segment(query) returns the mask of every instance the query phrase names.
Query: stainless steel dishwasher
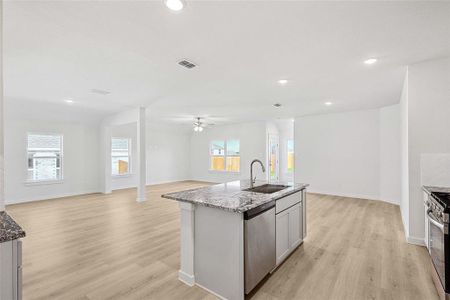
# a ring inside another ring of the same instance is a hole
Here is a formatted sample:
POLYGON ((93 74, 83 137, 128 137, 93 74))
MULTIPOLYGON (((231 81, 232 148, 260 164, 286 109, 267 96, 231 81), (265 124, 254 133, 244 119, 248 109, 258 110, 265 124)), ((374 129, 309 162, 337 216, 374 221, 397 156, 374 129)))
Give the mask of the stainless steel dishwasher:
POLYGON ((270 272, 275 268, 276 263, 275 208, 275 201, 271 201, 244 213, 244 253, 245 293, 247 294, 270 272))

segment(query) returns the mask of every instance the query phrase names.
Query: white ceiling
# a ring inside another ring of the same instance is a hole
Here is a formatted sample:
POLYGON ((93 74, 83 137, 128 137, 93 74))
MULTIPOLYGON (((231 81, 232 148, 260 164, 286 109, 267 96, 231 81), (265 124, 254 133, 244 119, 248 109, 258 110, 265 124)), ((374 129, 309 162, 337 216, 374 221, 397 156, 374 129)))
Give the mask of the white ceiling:
POLYGON ((140 105, 148 106, 153 119, 191 123, 194 116, 208 116, 215 123, 224 123, 350 110, 374 108, 398 102, 406 65, 420 61, 450 55, 450 2, 371 2, 219 1, 187 1, 187 5, 181 13, 173 13, 166 8, 162 1, 108 1, 87 2, 71 1, 4 1, 4 84, 5 94, 9 101, 45 101, 65 105, 62 99, 71 98, 77 103, 67 107, 68 111, 75 106, 105 114, 140 105), (177 65, 177 60, 187 58, 198 64, 197 68, 187 70, 177 65), (379 57, 379 62, 369 67, 362 62, 369 57, 379 57), (110 91, 109 96, 91 93, 92 88, 110 91), (283 78, 291 80, 286 86, 277 85, 277 80, 283 78), (282 103, 284 107, 277 109, 271 105, 276 102, 282 103), (322 105, 327 100, 335 104, 329 107, 322 105))

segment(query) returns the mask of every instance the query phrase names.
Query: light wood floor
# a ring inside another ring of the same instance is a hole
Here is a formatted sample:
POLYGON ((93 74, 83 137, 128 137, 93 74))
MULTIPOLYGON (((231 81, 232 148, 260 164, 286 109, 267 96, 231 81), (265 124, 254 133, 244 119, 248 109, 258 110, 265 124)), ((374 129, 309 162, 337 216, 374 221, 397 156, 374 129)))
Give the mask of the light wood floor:
MULTIPOLYGON (((160 198, 161 193, 202 186, 206 183, 192 182, 182 182, 147 187, 148 202, 137 204, 135 190, 117 191, 110 195, 88 195, 7 206, 7 210, 26 230, 27 236, 24 240, 24 299, 216 299, 211 295, 197 287, 190 288, 178 281, 177 274, 179 263, 179 210, 176 202, 160 198)), ((308 237, 302 246, 296 250, 280 268, 266 280, 250 298, 255 299, 438 299, 429 270, 429 258, 424 248, 406 244, 398 207, 387 203, 357 199, 309 194, 308 199, 308 237)))

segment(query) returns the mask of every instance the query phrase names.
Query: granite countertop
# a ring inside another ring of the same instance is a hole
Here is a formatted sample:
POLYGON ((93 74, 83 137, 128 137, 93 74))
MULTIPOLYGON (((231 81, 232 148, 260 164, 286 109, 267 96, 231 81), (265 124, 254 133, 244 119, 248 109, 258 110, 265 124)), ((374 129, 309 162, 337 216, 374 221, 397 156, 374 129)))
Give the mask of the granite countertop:
POLYGON ((1 211, 0 214, 0 243, 9 241, 25 237, 25 232, 5 211, 1 211))
MULTIPOLYGON (((306 188, 309 184, 297 183, 298 184, 279 182, 276 183, 270 182, 270 184, 277 184, 288 185, 289 187, 280 191, 271 194, 267 194, 244 191, 250 187, 250 180, 241 180, 195 189, 165 194, 161 196, 164 198, 206 206, 226 210, 233 212, 241 213, 271 201, 276 200, 299 191, 306 188)), ((269 183, 265 181, 256 181, 254 187, 269 183)))
POLYGON ((422 189, 429 194, 431 194, 433 192, 439 192, 450 193, 450 187, 443 187, 427 186, 423 186, 422 189))

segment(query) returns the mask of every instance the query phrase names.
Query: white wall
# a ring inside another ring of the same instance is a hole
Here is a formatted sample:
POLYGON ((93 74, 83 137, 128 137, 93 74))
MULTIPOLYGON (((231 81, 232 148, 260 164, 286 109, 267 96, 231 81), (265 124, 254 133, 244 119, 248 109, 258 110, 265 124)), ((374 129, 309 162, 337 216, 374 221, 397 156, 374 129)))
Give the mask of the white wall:
MULTIPOLYGON (((242 179, 249 179, 249 170, 251 161, 256 158, 261 160, 266 165, 266 122, 252 122, 232 125, 212 127, 205 130, 201 133, 192 133, 191 137, 190 148, 190 174, 192 179, 214 182, 224 182, 242 179), (240 139, 241 162, 239 173, 231 173, 214 171, 210 171, 209 143, 213 140, 221 140, 224 139, 240 139)), ((259 165, 254 165, 255 175, 260 179, 264 179, 267 177, 261 171, 259 165)))
POLYGON ((422 153, 420 159, 420 165, 421 185, 430 186, 446 187, 450 186, 450 153, 422 153))
POLYGON ((190 179, 190 173, 189 169, 190 165, 190 132, 180 131, 179 129, 167 127, 165 128, 155 128, 151 126, 147 128, 147 184, 154 184, 175 181, 187 180, 190 179))
MULTIPOLYGON (((190 133, 175 127, 162 125, 154 126, 151 124, 147 124, 146 133, 147 140, 146 151, 147 162, 146 179, 147 185, 184 180, 189 180, 190 142, 190 133)), ((137 157, 137 148, 136 123, 112 127, 111 131, 113 137, 121 137, 130 138, 132 142, 131 158, 131 174, 128 176, 116 176, 112 177, 112 190, 127 188, 136 187, 137 183, 136 168, 134 167, 137 157)))
POLYGON ((379 145, 380 149, 380 158, 379 181, 380 185, 379 190, 379 199, 399 205, 401 200, 401 130, 400 109, 400 105, 396 105, 388 106, 380 109, 380 141, 379 145))
POLYGON ((400 204, 401 194, 400 132, 400 108, 398 104, 384 108, 360 111, 301 117, 295 119, 295 181, 309 183, 311 192, 369 199, 382 200, 396 204, 400 204))
POLYGON ((379 199, 379 167, 380 163, 379 152, 379 136, 380 124, 379 109, 362 111, 300 117, 295 119, 295 181, 309 183, 311 192, 371 199, 379 199))
POLYGON ((7 101, 6 105, 5 124, 5 173, 5 195, 7 204, 60 197, 65 196, 97 192, 99 184, 98 147, 99 132, 97 123, 84 117, 80 114, 74 113, 73 119, 66 121, 56 118, 52 121, 47 121, 52 112, 45 110, 45 105, 40 109, 29 103, 25 106, 22 102, 7 101), (27 132, 40 133, 54 133, 63 135, 63 183, 51 184, 27 185, 27 163, 26 142, 27 132), (76 119, 82 120, 77 123, 76 119))
MULTIPOLYGON (((100 122, 104 116, 98 115, 91 115, 87 112, 74 106, 60 106, 52 104, 46 104, 10 99, 6 104, 5 136, 6 180, 5 184, 7 204, 29 201, 56 198, 66 196, 96 192, 100 192, 100 164, 99 160, 100 134, 100 122), (52 184, 30 185, 25 183, 27 175, 26 137, 28 132, 56 133, 64 135, 63 161, 64 179, 62 183, 52 184)), ((147 130, 147 184, 152 184, 189 179, 190 143, 190 132, 171 126, 154 126, 148 123, 147 130)), ((112 189, 136 187, 137 183, 136 168, 137 151, 136 124, 131 124, 111 127, 111 133, 113 137, 131 137, 131 176, 112 178, 112 189)))
POLYGON ((408 104, 407 112, 408 126, 408 171, 409 181, 408 185, 409 201, 409 240, 413 242, 423 240, 424 236, 424 222, 421 174, 421 158, 423 154, 450 153, 450 140, 449 136, 450 128, 450 58, 447 58, 428 61, 408 66, 407 102, 408 104))

